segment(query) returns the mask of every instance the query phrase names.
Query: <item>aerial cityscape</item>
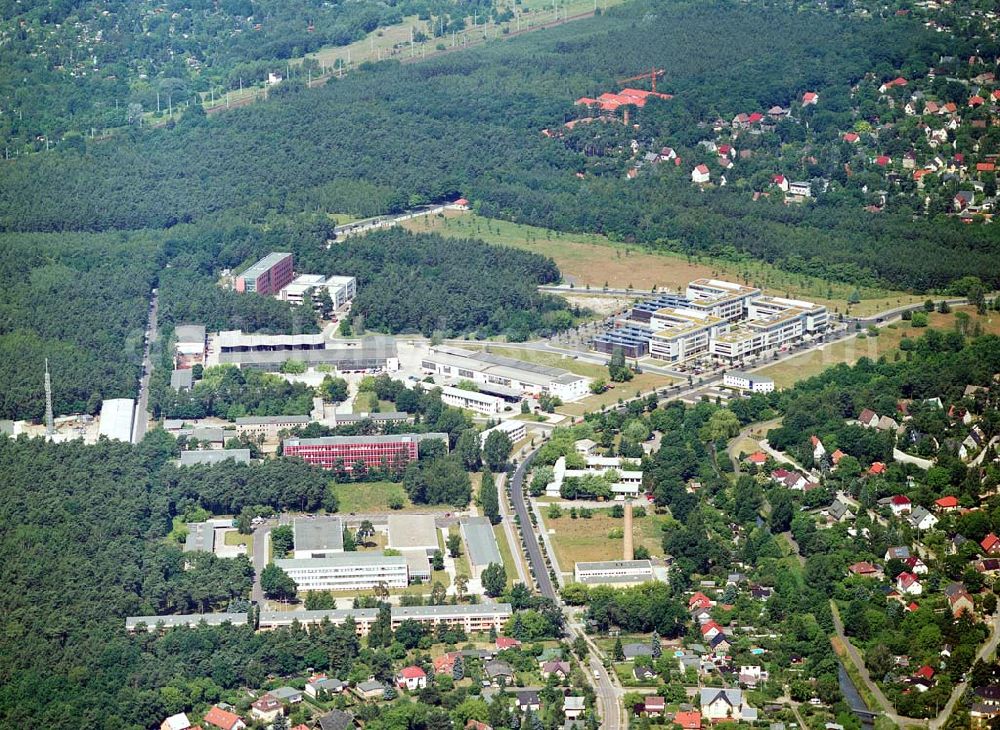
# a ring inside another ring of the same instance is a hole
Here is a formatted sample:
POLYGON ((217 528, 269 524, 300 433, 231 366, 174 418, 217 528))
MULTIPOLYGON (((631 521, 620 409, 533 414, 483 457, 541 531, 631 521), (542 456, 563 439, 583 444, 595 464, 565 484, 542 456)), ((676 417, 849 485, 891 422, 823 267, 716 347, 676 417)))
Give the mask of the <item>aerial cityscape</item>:
POLYGON ((706 730, 715 726, 794 730, 989 730, 1000 726, 1000 238, 994 225, 1000 145, 1000 8, 993 0, 376 0, 16 1, 0 8, 0 728, 178 730, 706 730))

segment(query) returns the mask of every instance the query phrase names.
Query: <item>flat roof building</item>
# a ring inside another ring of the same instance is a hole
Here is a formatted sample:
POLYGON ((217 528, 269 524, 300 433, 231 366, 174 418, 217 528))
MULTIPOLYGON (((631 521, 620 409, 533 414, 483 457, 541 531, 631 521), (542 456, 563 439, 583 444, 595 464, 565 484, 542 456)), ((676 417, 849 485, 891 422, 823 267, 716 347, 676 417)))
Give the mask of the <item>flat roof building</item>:
POLYGON ((129 443, 132 441, 132 434, 135 404, 132 398, 116 398, 102 401, 99 426, 99 436, 104 436, 112 440, 117 440, 129 443))
POLYGON ((720 317, 690 309, 662 309, 653 314, 650 325, 654 332, 650 339, 649 352, 650 356, 671 362, 681 362, 697 356, 708 354, 711 337, 722 327, 726 326, 725 320, 720 317))
POLYGON ((289 431, 297 427, 304 426, 311 422, 310 416, 304 415, 294 415, 290 416, 259 416, 237 417, 236 422, 236 431, 239 436, 247 436, 252 439, 261 439, 265 441, 276 441, 281 431, 289 431))
POLYGON ((251 453, 249 449, 214 449, 208 450, 181 451, 179 462, 179 466, 187 466, 199 464, 214 465, 228 460, 232 460, 238 463, 249 464, 251 460, 251 453))
POLYGON ((441 398, 445 405, 474 411, 488 415, 498 415, 506 405, 506 400, 496 396, 474 391, 443 385, 441 398))
POLYGON ((432 347, 421 363, 422 369, 426 372, 445 377, 469 380, 476 383, 490 383, 518 390, 525 394, 538 395, 545 393, 558 397, 566 403, 586 395, 589 391, 589 379, 560 368, 546 366, 480 351, 473 351, 446 345, 432 347))
POLYGON ((653 332, 652 328, 637 325, 625 324, 597 335, 592 341, 592 345, 595 350, 607 354, 613 354, 616 349, 620 349, 625 357, 630 358, 646 357, 649 353, 649 345, 653 332))
POLYGON ((344 526, 341 517, 318 517, 298 518, 293 521, 294 559, 321 558, 344 552, 343 543, 344 526))
POLYGON ((200 523, 188 523, 186 526, 188 533, 183 550, 185 552, 193 552, 197 551, 210 553, 214 551, 214 544, 215 524, 208 522, 202 522, 200 523))
POLYGON ((263 631, 292 625, 295 621, 306 627, 321 624, 324 620, 336 625, 340 625, 350 619, 355 621, 358 635, 365 636, 369 633, 370 626, 377 620, 379 609, 371 609, 333 609, 286 611, 271 611, 261 610, 259 616, 259 629, 263 631))
POLYGON ((460 528, 465 542, 473 579, 480 579, 483 570, 491 564, 504 565, 498 546, 492 523, 486 517, 467 517, 460 520, 460 528))
POLYGON ((746 314, 748 303, 751 298, 760 294, 760 289, 722 280, 702 278, 689 282, 686 292, 686 296, 690 301, 688 308, 696 309, 728 321, 733 321, 743 318, 746 314))
POLYGON ((175 391, 186 390, 191 390, 193 386, 193 371, 190 369, 175 369, 171 371, 170 385, 175 391))
POLYGON ((341 309, 355 297, 357 292, 356 278, 349 276, 333 276, 327 277, 323 275, 304 274, 297 277, 283 288, 278 295, 279 299, 295 304, 301 304, 306 293, 310 294, 315 300, 324 288, 328 292, 335 309, 341 309))
POLYGON ((389 371, 393 372, 399 369, 398 351, 394 338, 375 336, 363 338, 356 344, 334 346, 321 334, 279 335, 246 334, 237 330, 220 332, 212 338, 212 353, 209 364, 232 364, 238 367, 277 371, 289 360, 295 360, 309 367, 324 365, 345 372, 389 371))
POLYGON ((408 515, 390 514, 388 518, 388 548, 402 551, 411 550, 422 550, 426 553, 432 553, 440 547, 434 515, 412 514, 408 515))
POLYGON ((275 295, 294 278, 292 253, 280 252, 272 252, 245 270, 235 278, 235 289, 239 292, 251 292, 267 295, 275 295))
POLYGON ((676 294, 667 292, 639 302, 632 307, 630 318, 637 322, 644 323, 648 323, 654 313, 659 310, 666 308, 683 308, 688 306, 692 302, 689 298, 681 294, 676 294))
POLYGON ((655 579, 651 560, 623 560, 619 561, 576 562, 574 572, 574 581, 590 585, 608 585, 617 586, 641 584, 655 579))
POLYGON ((507 434, 512 444, 514 444, 526 438, 526 426, 525 422, 511 419, 502 421, 491 428, 480 433, 480 441, 481 445, 485 445, 486 440, 492 432, 497 431, 507 434))
MULTIPOLYGON (((440 623, 462 629, 467 633, 488 632, 491 628, 500 632, 513 613, 510 603, 488 604, 402 607, 393 605, 390 610, 393 629, 397 629, 403 621, 413 621, 426 626, 434 626, 440 623)), ((331 609, 327 610, 285 611, 260 611, 259 628, 265 630, 291 625, 295 620, 306 627, 320 624, 325 620, 338 626, 350 619, 354 619, 358 635, 365 636, 378 617, 379 609, 331 609)))
POLYGON ((723 386, 754 393, 766 393, 773 392, 774 388, 774 379, 753 373, 732 370, 724 374, 723 386))
POLYGON ((402 556, 387 556, 381 553, 350 552, 313 559, 280 559, 273 562, 284 571, 296 584, 298 591, 326 591, 369 590, 383 582, 390 588, 405 588, 408 584, 407 560, 402 556))
POLYGON ((363 462, 368 469, 401 469, 419 457, 419 442, 430 439, 442 440, 448 449, 448 435, 443 433, 411 434, 358 436, 338 436, 314 438, 291 438, 283 440, 283 452, 285 456, 302 458, 309 463, 330 469, 341 466, 348 472, 352 471, 356 463, 363 462))
POLYGON ((219 626, 228 622, 235 626, 243 626, 247 624, 247 613, 206 613, 202 614, 189 614, 134 616, 126 617, 126 631, 133 632, 138 630, 140 625, 144 625, 147 631, 151 632, 155 631, 160 627, 166 628, 181 627, 193 627, 203 623, 210 626, 219 626))

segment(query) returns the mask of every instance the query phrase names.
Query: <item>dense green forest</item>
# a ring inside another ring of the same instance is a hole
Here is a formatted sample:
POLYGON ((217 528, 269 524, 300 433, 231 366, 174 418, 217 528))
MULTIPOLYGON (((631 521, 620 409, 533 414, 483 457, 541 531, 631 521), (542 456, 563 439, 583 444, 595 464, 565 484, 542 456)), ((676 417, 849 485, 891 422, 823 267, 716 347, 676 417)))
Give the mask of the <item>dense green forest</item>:
POLYGON ((97 412, 102 398, 123 397, 134 394, 141 366, 149 293, 162 259, 158 236, 139 232, 103 235, 85 234, 0 235, 0 418, 42 418, 44 411, 43 374, 47 357, 52 377, 55 413, 97 412))
POLYGON ((333 3, 322 0, 236 0, 157 3, 152 0, 82 0, 31 2, 0 2, 0 67, 14 71, 0 78, 0 135, 9 150, 45 149, 48 139, 73 144, 92 131, 138 123, 142 112, 168 112, 213 90, 215 97, 266 80, 269 73, 315 75, 322 70, 315 58, 293 68, 285 62, 327 46, 344 46, 379 28, 403 22, 407 16, 419 16, 413 26, 420 35, 435 36, 463 30, 476 13, 480 23, 488 16, 507 17, 510 11, 498 11, 489 0, 457 3, 447 0, 406 0, 390 3, 372 1, 333 3))
POLYGON ((488 337, 502 333, 515 340, 524 340, 533 332, 563 330, 574 323, 564 299, 537 293, 537 285, 559 282, 560 273, 552 260, 537 254, 466 239, 450 239, 435 235, 414 235, 397 228, 356 238, 330 248, 303 251, 298 265, 304 270, 356 275, 359 291, 351 311, 364 317, 365 328, 386 332, 420 332, 428 336, 438 330, 450 337, 471 331, 488 337))
POLYGON ((107 143, 20 158, 0 167, 0 221, 7 229, 44 230, 164 227, 235 206, 251 206, 251 211, 293 212, 334 200, 351 207, 343 212, 372 212, 373 198, 385 210, 466 194, 483 213, 566 230, 592 230, 657 247, 717 254, 744 252, 797 272, 859 283, 881 281, 907 288, 941 287, 964 273, 977 273, 993 286, 1000 282, 1000 260, 991 231, 947 221, 916 221, 903 213, 860 217, 853 201, 837 201, 798 208, 754 204, 740 191, 723 189, 703 196, 681 176, 644 176, 626 183, 618 170, 576 178, 585 158, 560 142, 543 138, 539 131, 575 116, 574 98, 614 88, 616 78, 656 64, 671 69, 661 87, 675 94, 675 101, 647 105, 649 115, 676 113, 690 131, 721 116, 786 103, 806 89, 835 93, 873 67, 893 74, 897 69, 927 68, 944 49, 945 39, 904 18, 864 20, 816 12, 789 13, 773 8, 739 6, 721 0, 712 3, 630 4, 600 17, 469 52, 406 66, 385 62, 316 90, 291 87, 270 102, 208 119, 192 114, 172 130, 144 131, 107 143), (346 194, 343 185, 361 177, 377 194, 360 198, 346 194))

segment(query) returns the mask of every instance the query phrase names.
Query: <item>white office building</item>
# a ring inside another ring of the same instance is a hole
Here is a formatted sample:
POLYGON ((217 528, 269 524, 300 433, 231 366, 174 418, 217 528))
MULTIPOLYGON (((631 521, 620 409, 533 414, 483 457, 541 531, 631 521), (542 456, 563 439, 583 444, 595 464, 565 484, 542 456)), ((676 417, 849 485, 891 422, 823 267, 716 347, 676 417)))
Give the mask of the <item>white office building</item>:
POLYGON ((335 309, 340 309, 348 304, 356 296, 357 288, 355 277, 345 276, 327 276, 314 274, 301 274, 278 292, 277 298, 300 306, 307 292, 315 300, 320 294, 323 289, 327 289, 335 309))
POLYGON ((724 329, 728 326, 723 318, 688 308, 665 308, 654 313, 650 321, 650 326, 654 331, 649 343, 649 353, 651 357, 672 362, 681 362, 708 353, 711 338, 720 328, 724 329))
POLYGON ((734 321, 745 318, 749 300, 761 293, 760 289, 720 280, 702 278, 690 282, 687 287, 686 294, 691 303, 686 306, 727 321, 734 321))
POLYGON ((469 380, 477 384, 482 392, 495 393, 506 396, 512 393, 536 396, 546 394, 560 398, 564 402, 571 402, 589 394, 590 379, 560 368, 541 365, 482 351, 473 351, 446 345, 441 345, 432 348, 421 362, 422 371, 445 378, 469 380))
POLYGON ((620 586, 635 585, 651 581, 655 579, 652 563, 648 560, 622 560, 618 561, 576 562, 574 570, 574 581, 588 585, 607 585, 620 586))
POLYGON ((742 391, 754 393, 769 393, 774 391, 774 382, 771 378, 756 374, 739 371, 729 371, 724 375, 723 386, 732 388, 742 391))
POLYGON ((499 423, 495 426, 482 432, 480 436, 481 445, 485 445, 487 439, 492 432, 497 431, 507 434, 512 444, 514 444, 526 438, 526 425, 524 422, 515 420, 506 420, 499 423))
POLYGON ((369 553, 354 552, 313 559, 297 559, 275 560, 275 564, 289 575, 295 582, 299 591, 345 591, 369 590, 382 583, 391 588, 405 588, 408 584, 407 562, 403 556, 387 556, 380 553, 369 553))
POLYGON ((803 321, 803 331, 810 333, 815 333, 825 330, 829 324, 827 308, 807 301, 766 296, 760 296, 751 299, 748 306, 747 315, 749 319, 769 319, 793 310, 801 314, 803 321))
POLYGON ((446 405, 469 410, 488 415, 496 415, 502 412, 507 403, 502 398, 484 393, 443 385, 441 399, 446 405))

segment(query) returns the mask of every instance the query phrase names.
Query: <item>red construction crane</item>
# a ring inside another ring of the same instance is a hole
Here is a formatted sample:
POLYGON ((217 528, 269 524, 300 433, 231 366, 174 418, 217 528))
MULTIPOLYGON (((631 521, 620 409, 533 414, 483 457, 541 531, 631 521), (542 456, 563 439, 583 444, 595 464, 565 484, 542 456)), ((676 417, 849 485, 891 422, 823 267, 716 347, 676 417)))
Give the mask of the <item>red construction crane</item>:
POLYGON ((657 69, 653 68, 650 72, 620 80, 619 83, 622 84, 630 82, 650 78, 652 85, 652 92, 656 92, 656 78, 665 74, 665 69, 657 69))

